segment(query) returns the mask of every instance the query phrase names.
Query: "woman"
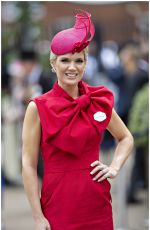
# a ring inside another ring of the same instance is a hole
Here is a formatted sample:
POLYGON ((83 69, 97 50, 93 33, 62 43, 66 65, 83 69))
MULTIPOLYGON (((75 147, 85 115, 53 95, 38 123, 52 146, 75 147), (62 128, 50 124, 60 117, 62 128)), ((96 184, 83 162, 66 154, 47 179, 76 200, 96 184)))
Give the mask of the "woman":
POLYGON ((41 96, 33 99, 29 104, 26 113, 23 128, 23 176, 24 186, 31 205, 32 211, 36 226, 36 230, 106 230, 113 230, 112 211, 110 189, 110 185, 107 179, 116 177, 120 169, 126 160, 133 147, 133 140, 132 136, 113 108, 113 95, 108 89, 102 86, 98 87, 91 87, 82 81, 87 59, 87 47, 94 34, 94 28, 90 18, 90 13, 83 12, 76 15, 76 22, 74 27, 60 32, 53 38, 51 45, 51 51, 50 61, 58 80, 55 84, 52 90, 41 96), (103 164, 99 159, 99 146, 103 133, 106 127, 118 142, 112 162, 109 166, 103 164), (38 189, 37 166, 39 147, 41 147, 42 155, 44 162, 44 175, 42 183, 41 200, 38 189))

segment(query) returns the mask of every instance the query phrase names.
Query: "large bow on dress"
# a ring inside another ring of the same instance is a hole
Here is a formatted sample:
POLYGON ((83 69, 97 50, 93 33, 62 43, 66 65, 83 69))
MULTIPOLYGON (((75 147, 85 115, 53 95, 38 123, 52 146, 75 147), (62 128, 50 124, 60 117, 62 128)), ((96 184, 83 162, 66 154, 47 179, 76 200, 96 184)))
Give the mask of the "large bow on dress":
POLYGON ((43 141, 47 143, 47 142, 51 142, 51 144, 62 150, 73 154, 77 156, 81 154, 88 140, 88 136, 93 128, 99 137, 103 132, 107 126, 110 120, 114 101, 112 92, 103 86, 95 87, 90 86, 84 82, 80 80, 79 85, 80 96, 78 98, 74 99, 56 83, 55 84, 52 90, 45 94, 40 97, 34 99, 37 105, 41 122, 42 128, 43 141))

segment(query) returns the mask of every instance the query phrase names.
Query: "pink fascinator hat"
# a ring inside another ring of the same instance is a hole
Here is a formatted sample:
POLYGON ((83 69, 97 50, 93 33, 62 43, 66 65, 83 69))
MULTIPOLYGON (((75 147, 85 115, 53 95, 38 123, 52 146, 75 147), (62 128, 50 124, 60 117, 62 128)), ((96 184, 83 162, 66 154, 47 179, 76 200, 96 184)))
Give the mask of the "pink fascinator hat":
POLYGON ((91 21, 91 14, 85 11, 79 10, 78 11, 75 16, 75 25, 71 28, 64 30, 56 34, 52 40, 51 45, 51 50, 54 54, 58 55, 62 55, 67 53, 71 53, 80 52, 85 48, 87 47, 89 43, 92 39, 94 35, 95 31, 93 23, 91 21))

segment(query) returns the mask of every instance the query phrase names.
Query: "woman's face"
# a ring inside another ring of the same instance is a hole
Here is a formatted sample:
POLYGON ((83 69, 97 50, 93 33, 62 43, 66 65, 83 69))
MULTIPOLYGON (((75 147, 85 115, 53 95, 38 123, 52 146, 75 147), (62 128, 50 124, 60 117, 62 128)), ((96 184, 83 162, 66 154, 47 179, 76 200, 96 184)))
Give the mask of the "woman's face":
POLYGON ((77 85, 80 80, 82 79, 85 68, 86 62, 83 50, 82 52, 78 53, 73 53, 75 54, 70 53, 62 55, 57 56, 56 60, 53 62, 53 66, 56 72, 57 77, 58 79, 58 83, 62 86, 69 86, 77 85))

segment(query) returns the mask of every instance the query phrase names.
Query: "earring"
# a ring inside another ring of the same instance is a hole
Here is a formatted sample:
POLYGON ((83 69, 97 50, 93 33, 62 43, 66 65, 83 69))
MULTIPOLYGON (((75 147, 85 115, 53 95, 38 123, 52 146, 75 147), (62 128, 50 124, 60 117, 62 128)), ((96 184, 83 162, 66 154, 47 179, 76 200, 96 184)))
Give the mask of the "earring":
POLYGON ((54 68, 52 67, 51 71, 54 73, 56 72, 54 68))

